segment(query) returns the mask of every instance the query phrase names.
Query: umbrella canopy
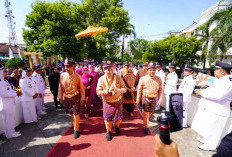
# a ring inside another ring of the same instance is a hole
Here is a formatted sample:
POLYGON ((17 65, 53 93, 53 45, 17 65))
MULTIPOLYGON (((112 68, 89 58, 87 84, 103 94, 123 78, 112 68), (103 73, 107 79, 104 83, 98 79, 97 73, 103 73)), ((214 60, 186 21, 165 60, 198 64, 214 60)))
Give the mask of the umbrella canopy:
POLYGON ((92 36, 92 38, 95 34, 103 32, 107 32, 108 30, 108 28, 106 27, 94 27, 90 25, 87 29, 75 35, 75 36, 78 41, 81 37, 88 36, 92 36))

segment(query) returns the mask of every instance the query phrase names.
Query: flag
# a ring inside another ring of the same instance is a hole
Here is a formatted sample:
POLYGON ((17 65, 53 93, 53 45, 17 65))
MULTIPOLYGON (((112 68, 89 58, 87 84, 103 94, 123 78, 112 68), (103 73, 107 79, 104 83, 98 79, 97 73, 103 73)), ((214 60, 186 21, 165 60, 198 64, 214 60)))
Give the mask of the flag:
POLYGON ((10 47, 9 48, 9 58, 11 58, 9 59, 14 58, 13 53, 10 47))

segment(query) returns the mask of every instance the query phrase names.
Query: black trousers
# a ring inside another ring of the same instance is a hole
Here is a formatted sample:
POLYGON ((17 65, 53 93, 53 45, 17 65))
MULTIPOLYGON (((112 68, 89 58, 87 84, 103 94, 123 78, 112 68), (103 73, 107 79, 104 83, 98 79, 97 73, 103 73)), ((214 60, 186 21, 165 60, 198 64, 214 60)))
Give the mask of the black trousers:
POLYGON ((54 103, 57 108, 58 106, 58 102, 57 98, 58 94, 58 91, 53 91, 54 103))

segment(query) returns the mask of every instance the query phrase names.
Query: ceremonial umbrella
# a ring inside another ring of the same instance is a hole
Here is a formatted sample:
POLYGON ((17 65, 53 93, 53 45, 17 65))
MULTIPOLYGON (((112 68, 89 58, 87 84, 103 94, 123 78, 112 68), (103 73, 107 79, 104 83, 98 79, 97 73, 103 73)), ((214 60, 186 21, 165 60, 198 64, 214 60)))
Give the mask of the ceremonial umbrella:
POLYGON ((106 27, 94 27, 90 25, 89 26, 86 30, 85 30, 75 35, 76 39, 78 40, 82 37, 86 36, 90 36, 94 37, 95 34, 103 32, 107 32, 108 30, 108 28, 106 27))

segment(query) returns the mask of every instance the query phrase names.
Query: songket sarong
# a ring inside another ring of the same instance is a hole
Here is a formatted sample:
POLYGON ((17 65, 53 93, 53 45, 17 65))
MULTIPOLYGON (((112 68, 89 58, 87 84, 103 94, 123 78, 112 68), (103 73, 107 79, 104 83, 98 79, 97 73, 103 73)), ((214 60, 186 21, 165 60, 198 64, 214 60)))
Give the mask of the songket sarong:
POLYGON ((66 113, 74 114, 75 115, 79 115, 82 111, 83 108, 80 103, 80 95, 78 94, 76 95, 71 98, 69 98, 65 97, 64 101, 66 109, 66 113))
POLYGON ((146 112, 154 112, 154 111, 156 104, 156 97, 154 98, 150 98, 143 96, 142 95, 142 100, 143 110, 146 112))
POLYGON ((104 100, 103 101, 103 119, 107 121, 111 121, 115 122, 119 120, 122 120, 123 118, 123 110, 122 99, 117 102, 111 103, 104 100))

